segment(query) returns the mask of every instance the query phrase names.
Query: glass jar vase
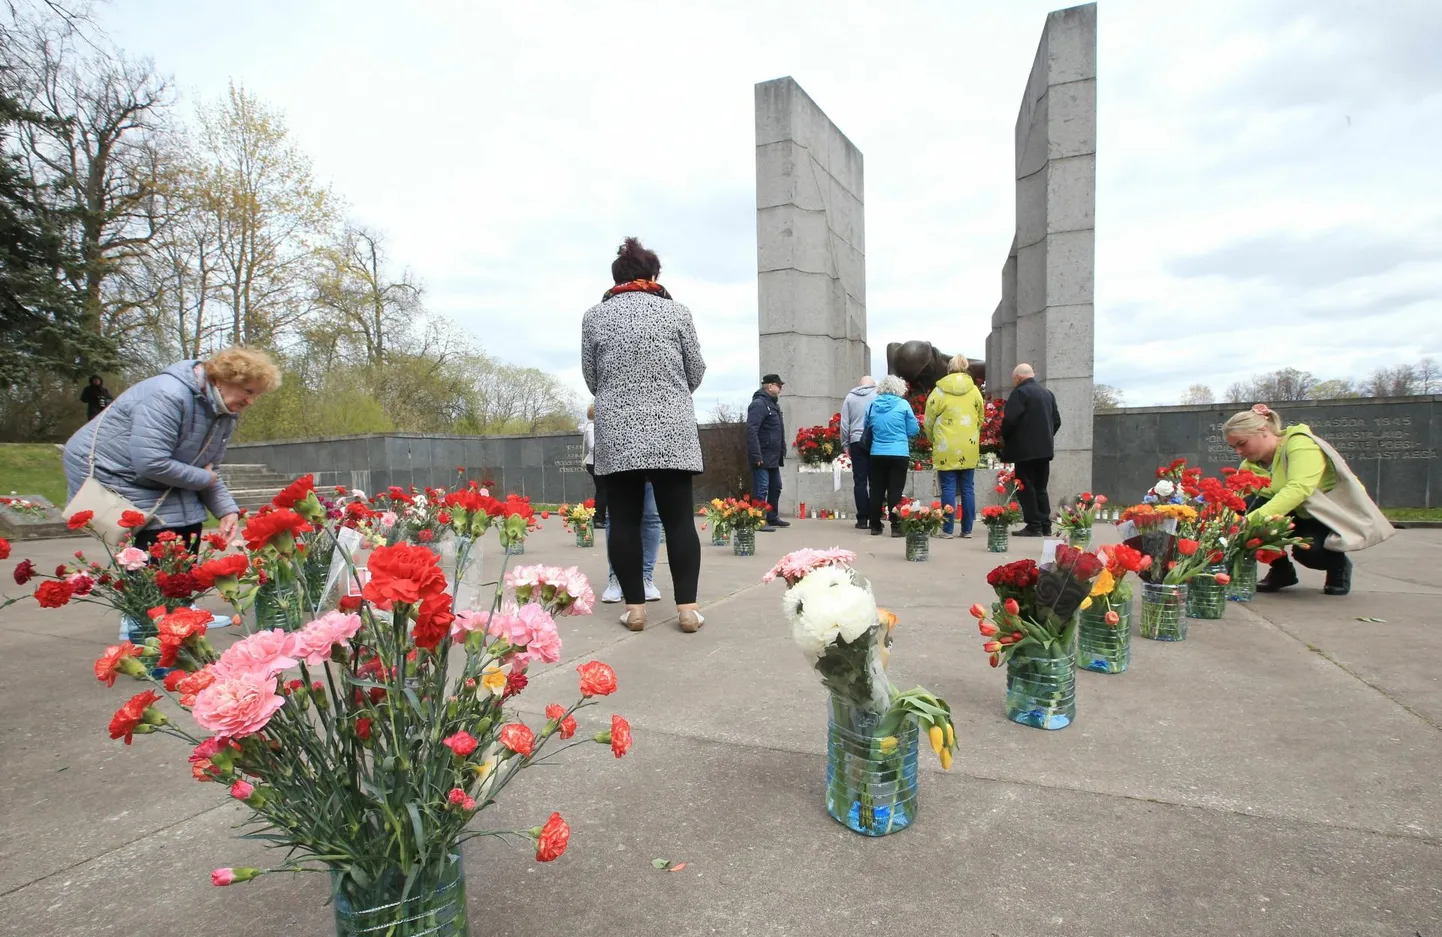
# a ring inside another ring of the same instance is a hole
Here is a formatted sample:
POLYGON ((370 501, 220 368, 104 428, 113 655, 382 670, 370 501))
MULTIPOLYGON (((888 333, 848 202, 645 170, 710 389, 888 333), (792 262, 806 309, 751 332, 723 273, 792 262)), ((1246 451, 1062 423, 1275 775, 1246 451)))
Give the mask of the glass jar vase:
POLYGON ((1014 651, 1007 662, 1006 714, 1008 718, 1020 724, 1048 730, 1061 729, 1071 724, 1075 717, 1076 645, 1074 638, 1067 642, 1056 641, 1047 646, 1027 644, 1014 651))
POLYGON ((1010 531, 1005 525, 987 525, 987 551, 997 553, 1006 552, 1009 547, 1010 531))
POLYGON ((754 528, 742 528, 734 531, 732 538, 733 553, 737 556, 752 556, 755 552, 755 538, 756 532, 754 528))
POLYGON ((730 540, 730 531, 714 524, 711 528, 711 546, 727 546, 730 540))
POLYGON ((1216 577, 1225 571, 1225 566, 1213 565, 1207 571, 1196 576, 1188 583, 1186 610, 1187 617, 1200 620, 1215 620, 1223 617, 1226 605, 1228 586, 1218 582, 1216 577))
POLYGON ((1144 582, 1142 588, 1141 616, 1139 630, 1142 637, 1162 641, 1184 641, 1187 633, 1187 619, 1183 616, 1188 588, 1186 584, 1168 584, 1144 582))
POLYGON ((1231 581, 1227 587, 1227 596, 1229 600, 1239 602, 1250 602, 1255 598, 1257 583, 1257 563, 1254 557, 1250 556, 1241 559, 1231 572, 1231 581))
POLYGON ((310 618, 306 613, 303 591, 296 582, 281 582, 273 580, 258 587, 255 595, 254 610, 257 629, 293 631, 299 630, 310 618))
POLYGON ((913 822, 917 809, 917 791, 919 728, 914 716, 906 715, 894 734, 884 725, 882 716, 855 706, 848 701, 834 695, 830 699, 830 715, 828 727, 826 804, 829 815, 855 832, 870 836, 881 836, 904 829, 913 822))
POLYGON ((905 560, 911 562, 926 562, 929 558, 929 534, 925 531, 912 531, 905 534, 905 560))
POLYGON ((1081 611, 1078 633, 1078 665, 1083 669, 1100 673, 1121 673, 1128 669, 1130 657, 1130 630, 1132 614, 1132 595, 1129 590, 1120 596, 1115 590, 1110 597, 1094 597, 1092 606, 1081 611), (1107 624, 1106 617, 1109 612, 1115 612, 1118 617, 1115 624, 1107 624))
POLYGON ((595 541, 594 529, 590 524, 578 526, 575 531, 576 543, 577 547, 588 548, 594 547, 595 541))
POLYGON ((1079 528, 1068 531, 1067 537, 1069 545, 1077 549, 1086 550, 1090 549, 1093 538, 1093 532, 1092 528, 1079 528))
POLYGON ((525 541, 524 537, 520 537, 506 544, 505 549, 505 555, 512 556, 524 555, 525 551, 525 541))
POLYGON ((404 900, 406 876, 397 871, 382 875, 365 888, 358 886, 353 878, 335 872, 331 873, 335 924, 338 937, 469 937, 465 883, 461 858, 458 852, 451 855, 437 867, 426 867, 417 876, 404 900))

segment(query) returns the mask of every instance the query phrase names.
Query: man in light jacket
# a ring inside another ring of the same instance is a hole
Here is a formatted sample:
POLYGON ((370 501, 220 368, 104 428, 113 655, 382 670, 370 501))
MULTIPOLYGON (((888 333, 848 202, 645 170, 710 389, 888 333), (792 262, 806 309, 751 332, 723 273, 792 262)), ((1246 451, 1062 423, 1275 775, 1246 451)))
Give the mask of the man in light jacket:
POLYGON ((781 485, 780 467, 784 464, 786 445, 784 419, 777 399, 785 384, 778 375, 773 373, 763 376, 761 388, 756 391, 748 408, 747 425, 748 461, 752 469, 753 483, 752 500, 770 503, 766 526, 760 529, 764 532, 773 532, 776 528, 790 526, 788 522, 781 519, 778 514, 781 485))
POLYGON ((866 413, 875 396, 876 383, 871 375, 860 377, 859 385, 851 390, 843 401, 841 417, 841 430, 842 442, 851 460, 854 486, 854 498, 857 512, 855 528, 867 530, 869 513, 868 483, 869 475, 869 451, 859 445, 864 432, 866 413))
POLYGON ((1003 458, 1015 465, 1016 480, 1022 485, 1016 496, 1022 508, 1025 524, 1014 536, 1041 537, 1051 534, 1051 507, 1047 490, 1051 462, 1054 455, 1054 436, 1062 424, 1054 395, 1036 382, 1033 367, 1024 363, 1017 365, 1013 372, 1014 388, 1006 402, 1001 429, 1003 458))

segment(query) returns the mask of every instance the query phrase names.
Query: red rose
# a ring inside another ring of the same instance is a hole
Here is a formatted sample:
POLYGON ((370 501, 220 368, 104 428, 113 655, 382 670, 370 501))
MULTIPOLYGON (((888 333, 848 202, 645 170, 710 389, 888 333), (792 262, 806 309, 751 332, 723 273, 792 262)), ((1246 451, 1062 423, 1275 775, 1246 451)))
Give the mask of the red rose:
POLYGON ((577 727, 575 717, 566 715, 565 707, 553 703, 546 706, 545 713, 548 719, 556 723, 558 733, 562 739, 570 739, 574 734, 577 727))
POLYGON ((439 558, 427 548, 405 544, 398 544, 390 547, 380 547, 373 551, 368 562, 370 578, 363 591, 364 597, 373 602, 400 602, 412 604, 420 601, 422 597, 443 593, 446 587, 446 578, 439 566, 439 558))
POLYGON ((20 585, 26 584, 35 574, 35 565, 31 560, 25 559, 18 564, 13 571, 13 575, 16 583, 20 585))
POLYGON ((520 723, 514 723, 503 726, 499 733, 498 739, 501 744, 512 751, 523 756, 530 756, 534 749, 534 734, 528 726, 520 723))
POLYGON ((296 534, 308 532, 314 528, 292 510, 282 509, 257 515, 247 522, 242 532, 247 548, 252 551, 258 551, 275 541, 278 549, 286 553, 296 534))
POLYGON ((134 731, 142 722, 146 711, 152 704, 161 699, 161 694, 148 690, 135 695, 116 712, 109 725, 110 739, 124 739, 125 744, 131 744, 134 731))
POLYGON ((40 584, 35 593, 35 597, 39 605, 46 608, 56 608, 66 605, 70 600, 74 591, 73 587, 67 582, 63 580, 47 581, 40 584))
POLYGON ((308 474, 296 479, 273 497, 272 504, 279 508, 286 509, 293 508, 297 502, 305 500, 309 493, 314 490, 315 484, 313 474, 308 474))
POLYGON ((11 554, 11 544, 3 538, 0 538, 0 560, 8 559, 11 554))
POLYGON ((193 576, 202 587, 209 588, 214 587, 216 578, 237 578, 245 573, 249 566, 247 559, 243 554, 232 554, 205 562, 194 569, 193 576))
POLYGON ((616 676, 612 668, 603 663, 592 661, 584 663, 577 668, 580 678, 580 691, 583 696, 588 697, 609 695, 617 690, 616 676))
POLYGON ((451 610, 453 602, 452 597, 447 593, 426 596, 420 603, 412 633, 416 645, 433 651, 449 634, 451 625, 455 617, 451 610))
POLYGON ((67 527, 71 530, 77 530, 81 529, 90 523, 94 515, 93 511, 86 510, 78 512, 67 519, 67 527))
POLYGON ((131 529, 143 527, 147 522, 147 518, 145 514, 141 512, 132 510, 124 510, 117 525, 122 528, 131 529))
POLYGON ((133 658, 141 654, 141 648, 127 640, 119 645, 109 646, 101 657, 95 663, 94 670, 96 678, 112 688, 123 667, 130 667, 122 663, 128 658, 133 658))
POLYGON ((570 828, 561 817, 559 813, 553 813, 538 833, 536 859, 541 862, 548 862, 557 859, 565 852, 570 834, 570 828))
POLYGON ((629 722, 619 715, 613 715, 611 732, 610 745, 615 757, 619 759, 629 751, 632 746, 632 736, 629 722))

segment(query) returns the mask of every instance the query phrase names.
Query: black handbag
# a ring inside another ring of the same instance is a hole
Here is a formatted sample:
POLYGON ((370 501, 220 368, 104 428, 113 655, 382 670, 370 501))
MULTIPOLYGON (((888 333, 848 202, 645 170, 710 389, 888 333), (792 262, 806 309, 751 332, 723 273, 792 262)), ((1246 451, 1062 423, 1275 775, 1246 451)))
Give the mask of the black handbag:
POLYGON ((859 441, 856 445, 860 452, 869 455, 873 444, 873 434, 871 425, 868 422, 859 441))

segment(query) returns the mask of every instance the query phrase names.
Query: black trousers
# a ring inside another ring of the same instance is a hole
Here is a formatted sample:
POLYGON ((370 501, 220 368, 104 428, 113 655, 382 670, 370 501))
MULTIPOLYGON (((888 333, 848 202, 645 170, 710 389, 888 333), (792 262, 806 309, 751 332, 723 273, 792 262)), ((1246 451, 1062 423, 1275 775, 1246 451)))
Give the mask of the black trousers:
POLYGON ((627 604, 640 605, 645 603, 641 528, 646 480, 651 482, 657 510, 665 533, 667 554, 673 581, 675 603, 679 605, 696 603, 701 561, 701 547, 693 518, 692 473, 678 470, 636 470, 602 476, 609 501, 610 515, 607 540, 609 558, 627 604))
POLYGON ((607 525, 608 499, 605 484, 605 476, 596 476, 593 464, 586 464, 585 468, 592 477, 595 489, 594 501, 595 513, 593 520, 594 526, 603 527, 607 525))
POLYGON ((907 472, 911 461, 909 456, 888 456, 872 454, 869 458, 869 481, 870 525, 872 530, 881 530, 883 511, 887 514, 894 529, 899 523, 896 509, 903 495, 907 472))
POLYGON ((141 550, 148 550, 157 540, 160 534, 168 531, 176 534, 186 545, 189 552, 193 554, 198 553, 203 525, 199 523, 189 525, 161 528, 150 528, 139 531, 133 536, 132 545, 141 550))
POLYGON ((1051 459, 1021 460, 1015 463, 1015 476, 1022 486, 1017 493, 1017 500, 1021 507, 1026 529, 1041 532, 1051 532, 1051 505, 1047 490, 1051 459))
MULTIPOLYGON (((1334 532, 1326 525, 1313 517, 1300 517, 1293 515, 1294 528, 1292 532, 1294 536, 1306 538, 1309 543, 1293 546, 1292 555, 1299 564, 1311 569, 1329 572, 1343 568, 1347 562, 1346 554, 1325 548, 1325 540, 1334 532)), ((1288 562, 1284 559, 1275 562, 1280 563, 1288 562)))

